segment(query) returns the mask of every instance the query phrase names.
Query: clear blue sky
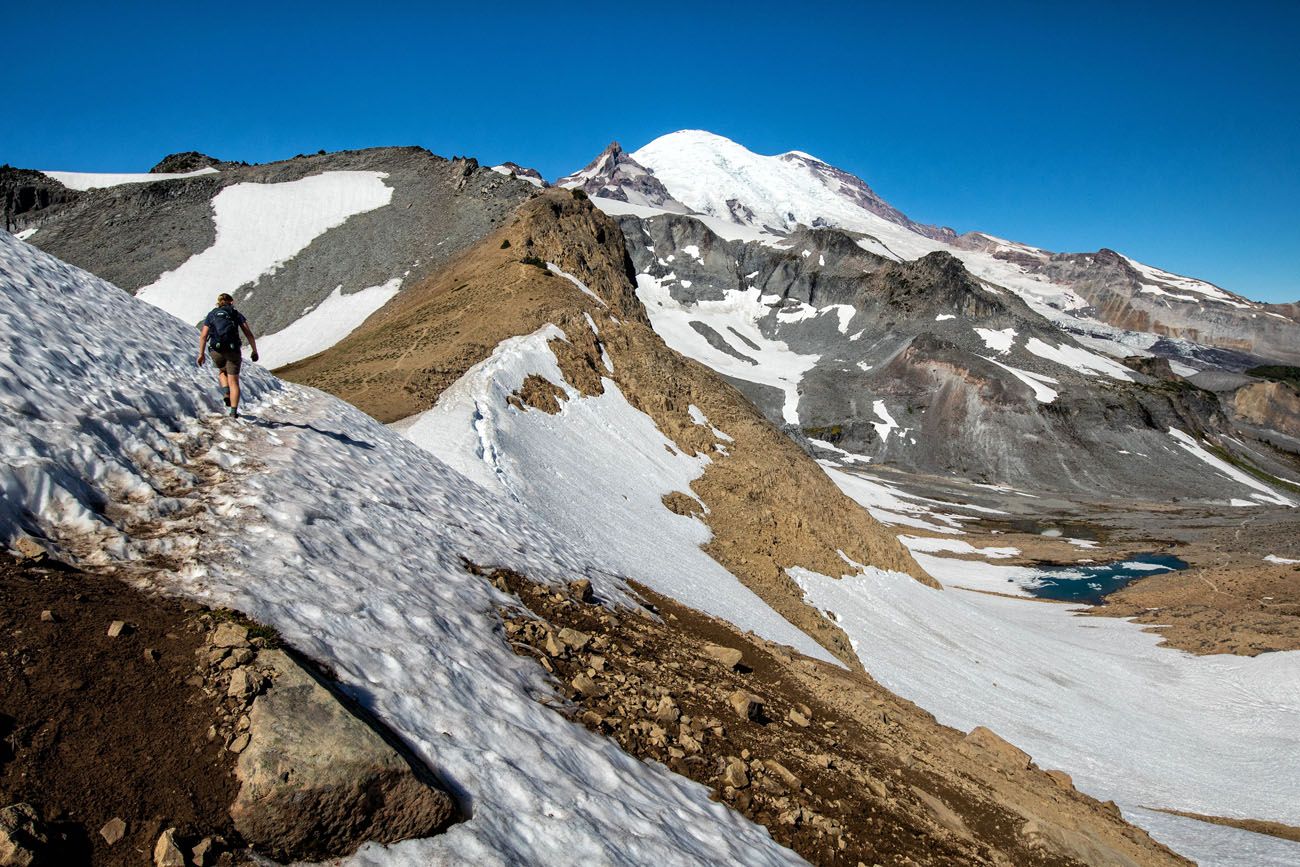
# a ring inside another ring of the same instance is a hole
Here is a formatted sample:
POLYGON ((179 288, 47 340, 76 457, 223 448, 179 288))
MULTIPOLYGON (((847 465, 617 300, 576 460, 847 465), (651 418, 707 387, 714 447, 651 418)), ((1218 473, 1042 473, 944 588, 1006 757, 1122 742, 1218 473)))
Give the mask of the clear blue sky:
POLYGON ((678 128, 706 128, 767 154, 802 149, 858 174, 914 219, 982 231, 1066 252, 1112 247, 1157 266, 1200 277, 1260 300, 1300 300, 1300 2, 1039 3, 709 2, 493 3, 59 3, 8 3, 3 17, 10 59, 0 83, 7 118, 0 126, 0 163, 66 170, 145 170, 166 153, 195 148, 221 158, 266 161, 308 151, 416 143, 437 152, 534 165, 550 179, 582 166, 612 138, 631 148, 678 128))

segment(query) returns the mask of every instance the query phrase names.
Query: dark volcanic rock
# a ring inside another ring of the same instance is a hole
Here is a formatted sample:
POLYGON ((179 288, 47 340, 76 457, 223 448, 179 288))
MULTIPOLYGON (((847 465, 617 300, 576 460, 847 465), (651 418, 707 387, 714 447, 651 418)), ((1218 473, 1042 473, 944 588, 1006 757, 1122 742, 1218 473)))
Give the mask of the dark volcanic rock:
POLYGON ((219 168, 223 163, 215 158, 195 151, 189 151, 169 155, 163 158, 160 162, 150 169, 150 173, 182 173, 193 172, 208 167, 214 167, 219 168))
POLYGON ((81 194, 77 191, 68 189, 57 181, 38 171, 27 169, 20 169, 6 165, 0 167, 0 197, 3 201, 4 217, 3 229, 15 233, 34 225, 44 216, 47 209, 53 209, 76 200, 81 194))

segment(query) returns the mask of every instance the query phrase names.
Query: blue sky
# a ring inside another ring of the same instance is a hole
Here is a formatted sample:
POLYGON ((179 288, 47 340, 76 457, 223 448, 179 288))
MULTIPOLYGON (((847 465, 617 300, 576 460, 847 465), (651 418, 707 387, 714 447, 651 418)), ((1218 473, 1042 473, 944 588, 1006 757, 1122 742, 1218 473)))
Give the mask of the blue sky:
POLYGON ((264 161, 316 150, 417 143, 437 152, 534 165, 550 179, 582 166, 612 138, 631 148, 678 128, 707 128, 765 154, 800 148, 853 172, 914 219, 982 231, 1065 252, 1112 247, 1154 265, 1206 279, 1259 300, 1295 301, 1300 291, 1300 3, 768 3, 366 3, 84 4, 51 2, 10 4, 4 16, 15 58, 0 81, 8 117, 0 127, 0 163, 72 170, 145 170, 170 151, 198 149, 222 158, 264 161))

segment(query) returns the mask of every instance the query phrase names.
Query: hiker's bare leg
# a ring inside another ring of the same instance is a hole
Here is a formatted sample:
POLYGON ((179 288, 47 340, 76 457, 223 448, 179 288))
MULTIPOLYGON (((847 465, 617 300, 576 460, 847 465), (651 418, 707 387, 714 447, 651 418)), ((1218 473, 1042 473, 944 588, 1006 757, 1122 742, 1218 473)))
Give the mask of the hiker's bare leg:
POLYGON ((240 380, 238 374, 225 375, 226 381, 229 385, 230 389, 230 406, 237 409, 240 398, 240 380))

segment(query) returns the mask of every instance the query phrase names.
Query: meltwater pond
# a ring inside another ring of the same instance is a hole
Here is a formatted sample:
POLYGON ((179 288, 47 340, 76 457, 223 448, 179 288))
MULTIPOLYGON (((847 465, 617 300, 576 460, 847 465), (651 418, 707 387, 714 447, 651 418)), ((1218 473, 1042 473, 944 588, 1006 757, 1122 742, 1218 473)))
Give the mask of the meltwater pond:
POLYGON ((1135 555, 1124 560, 1105 564, 1082 565, 1076 564, 1056 568, 1048 564, 1036 568, 1037 580, 1021 584, 1024 590, 1037 597, 1061 601, 1078 602, 1095 605, 1102 603, 1105 596, 1138 579, 1165 572, 1181 570, 1189 567, 1187 562, 1173 555, 1152 553, 1135 555))

